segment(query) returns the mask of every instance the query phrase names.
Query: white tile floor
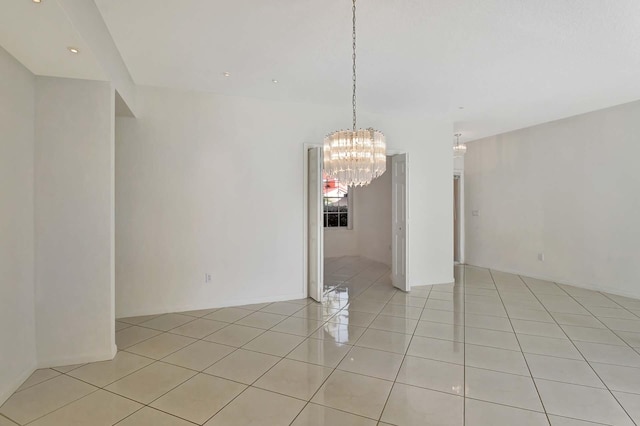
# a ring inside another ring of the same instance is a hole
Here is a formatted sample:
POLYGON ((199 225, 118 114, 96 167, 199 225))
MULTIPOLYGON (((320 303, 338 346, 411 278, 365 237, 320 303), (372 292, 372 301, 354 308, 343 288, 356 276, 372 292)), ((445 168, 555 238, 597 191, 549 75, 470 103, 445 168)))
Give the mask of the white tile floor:
POLYGON ((304 300, 123 319, 118 320, 116 339, 120 351, 113 361, 37 370, 0 409, 0 425, 157 425, 161 426, 214 425, 590 425, 640 425, 640 301, 474 267, 456 267, 456 284, 418 287, 408 295, 391 288, 386 267, 357 257, 328 260, 326 268, 327 282, 334 288, 323 306, 304 300))

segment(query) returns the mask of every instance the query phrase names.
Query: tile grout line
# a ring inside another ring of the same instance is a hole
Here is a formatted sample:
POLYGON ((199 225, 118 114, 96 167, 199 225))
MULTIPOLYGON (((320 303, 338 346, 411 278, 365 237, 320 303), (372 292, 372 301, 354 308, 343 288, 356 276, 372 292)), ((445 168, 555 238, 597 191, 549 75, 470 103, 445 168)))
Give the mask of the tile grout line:
MULTIPOLYGON (((633 424, 637 424, 633 419, 626 409, 621 403, 605 381, 601 377, 600 375, 592 365, 590 360, 587 359, 579 348, 574 344, 576 348, 581 354, 587 363, 594 373, 604 385, 614 399, 622 409, 630 420, 631 420, 633 424)), ((589 312, 589 309, 577 300, 568 292, 562 287, 558 286, 566 293, 577 303, 589 312)), ((607 329, 620 338, 613 330, 609 328, 607 324, 603 323, 607 329)), ((634 348, 629 345, 624 339, 621 339, 635 352, 637 353, 634 348)), ((623 367, 627 367, 619 365, 617 366, 623 367)), ((609 346, 614 346, 613 344, 609 346)), ((601 294, 603 293, 597 292, 601 294)))
MULTIPOLYGON (((498 296, 506 313, 510 323, 513 330, 513 333, 520 348, 520 351, 524 360, 530 375, 531 381, 533 384, 546 417, 548 423, 551 424, 549 417, 549 413, 547 411, 536 382, 531 371, 528 360, 524 354, 521 344, 511 319, 505 305, 499 290, 498 291, 496 285, 496 289, 498 293, 498 296)), ((495 286, 495 279, 491 270, 492 269, 488 269, 489 274, 495 286)), ((527 288, 531 291, 528 287, 527 288)))
MULTIPOLYGON (((293 425, 298 417, 311 402, 311 401, 328 380, 334 373, 341 362, 342 362, 355 346, 355 344, 364 334, 368 329, 368 325, 362 334, 358 337, 354 343, 354 345, 350 345, 350 348, 338 362, 329 375, 324 379, 320 385, 302 408, 292 420, 289 426, 293 425)), ((375 285, 375 283, 386 273, 384 273, 374 281, 365 289, 358 294, 360 295, 375 285)), ((350 306, 351 301, 349 300, 347 304, 342 308, 334 315, 331 317, 335 317, 338 313, 343 311, 350 306)), ((370 418, 353 413, 348 414, 354 415, 365 418, 370 419, 370 418)), ((316 404, 331 409, 335 409, 335 408, 316 403, 316 404)), ((358 296, 354 296, 354 300, 357 299, 358 296)), ((358 275, 356 274, 352 278, 358 275)))
MULTIPOLYGON (((601 389, 602 391, 606 389, 622 409, 633 424, 636 424, 631 418, 625 408, 620 403, 604 381, 593 367, 589 361, 575 343, 566 332, 559 324, 551 314, 551 313, 544 304, 539 298, 538 295, 533 292, 534 296, 545 308, 548 314, 552 316, 556 322, 556 325, 560 328, 567 338, 582 357, 584 362, 585 362, 602 383, 605 387, 605 389, 601 389)), ((581 305, 579 306, 584 306, 578 302, 567 292, 559 286, 558 287, 567 294, 575 301, 581 305)), ((524 282, 525 286, 529 287, 523 277, 518 275, 519 278, 524 282)), ((576 385, 572 383, 559 382, 571 385, 576 385)), ((585 421, 589 421, 591 420, 579 419, 585 421)), ((544 380, 546 379, 539 378, 539 380, 544 380)), ((553 284, 557 286, 554 282, 553 284)))

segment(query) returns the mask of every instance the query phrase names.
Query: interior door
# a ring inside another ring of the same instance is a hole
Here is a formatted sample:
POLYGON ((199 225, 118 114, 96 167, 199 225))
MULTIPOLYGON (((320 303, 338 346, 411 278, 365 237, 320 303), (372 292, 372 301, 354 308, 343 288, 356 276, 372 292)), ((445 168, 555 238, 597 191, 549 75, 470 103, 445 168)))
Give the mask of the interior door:
POLYGON ((323 153, 321 148, 314 147, 308 150, 308 249, 308 296, 319 302, 322 302, 323 286, 323 271, 324 267, 323 263, 324 259, 323 252, 323 208, 322 175, 323 153))
POLYGON ((459 193, 459 181, 460 177, 458 175, 454 175, 453 187, 454 199, 453 212, 454 244, 454 262, 459 262, 460 258, 460 236, 459 213, 460 206, 459 193))
POLYGON ((407 180, 407 163, 406 154, 399 154, 392 157, 392 282, 394 286, 404 291, 410 291, 410 286, 407 280, 407 234, 406 230, 407 224, 407 192, 406 188, 407 180))

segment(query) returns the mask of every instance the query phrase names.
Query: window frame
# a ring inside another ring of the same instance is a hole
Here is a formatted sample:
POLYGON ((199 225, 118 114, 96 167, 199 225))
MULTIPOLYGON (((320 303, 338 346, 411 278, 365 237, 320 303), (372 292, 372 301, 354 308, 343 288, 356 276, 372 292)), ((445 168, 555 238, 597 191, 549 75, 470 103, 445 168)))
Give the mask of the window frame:
MULTIPOLYGON (((336 197, 329 197, 324 194, 322 198, 323 202, 323 230, 353 230, 353 208, 354 188, 356 188, 352 186, 347 188, 346 196, 347 200, 347 226, 329 226, 325 225, 328 221, 328 216, 331 214, 340 214, 338 213, 329 213, 324 210, 325 206, 325 200, 328 198, 338 198, 336 197)), ((336 179, 323 179, 323 183, 328 180, 340 182, 336 179)))

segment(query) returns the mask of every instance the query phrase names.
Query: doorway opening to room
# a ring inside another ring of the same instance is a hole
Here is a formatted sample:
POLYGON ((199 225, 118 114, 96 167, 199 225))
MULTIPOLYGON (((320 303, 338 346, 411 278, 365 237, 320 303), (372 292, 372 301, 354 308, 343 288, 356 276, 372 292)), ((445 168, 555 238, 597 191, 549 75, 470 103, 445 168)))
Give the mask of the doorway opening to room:
POLYGON ((322 148, 314 146, 305 146, 305 281, 307 293, 313 300, 322 301, 324 294, 333 297, 342 293, 352 294, 363 291, 374 283, 392 285, 404 291, 409 291, 407 272, 407 157, 405 152, 387 156, 386 172, 365 187, 349 187, 323 172, 322 148))

